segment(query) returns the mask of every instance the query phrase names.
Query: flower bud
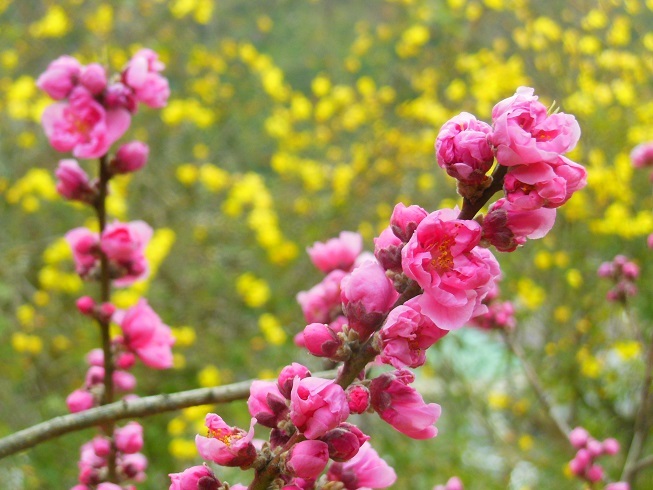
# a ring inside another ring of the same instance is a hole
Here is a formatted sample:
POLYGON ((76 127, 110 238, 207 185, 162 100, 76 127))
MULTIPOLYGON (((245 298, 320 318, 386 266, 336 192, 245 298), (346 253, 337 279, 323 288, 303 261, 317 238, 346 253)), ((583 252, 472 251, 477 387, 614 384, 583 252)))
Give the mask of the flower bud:
POLYGON ((324 470, 329 459, 329 451, 326 443, 319 440, 305 440, 294 445, 290 450, 286 465, 292 475, 302 478, 315 478, 324 470))
POLYGON ((589 439, 589 433, 583 427, 577 427, 571 431, 569 435, 569 439, 572 445, 573 446, 578 449, 585 447, 589 439))
POLYGON ((375 247, 374 252, 374 256, 385 270, 390 270, 398 272, 402 271, 401 261, 402 263, 401 251, 403 247, 403 243, 394 233, 391 227, 387 227, 378 237, 374 239, 374 243, 375 247))
POLYGON ((310 353, 316 356, 329 358, 334 356, 341 344, 340 340, 333 330, 327 325, 322 323, 311 323, 304 328, 303 335, 304 345, 310 353))
POLYGON ((85 390, 78 389, 69 394, 66 399, 66 403, 70 412, 73 413, 77 413, 91 408, 94 406, 95 402, 93 395, 89 392, 85 390))
POLYGON ((143 446, 143 428, 138 422, 130 422, 122 428, 117 428, 114 432, 114 439, 117 449, 123 453, 128 454, 138 453, 143 446))
POLYGON ((95 305, 95 301, 89 296, 83 296, 77 300, 76 305, 79 312, 85 315, 89 315, 93 314, 94 309, 95 305))
POLYGON ((294 379, 297 375, 301 380, 311 375, 310 371, 304 366, 298 363, 292 363, 292 364, 284 367, 281 371, 278 377, 277 384, 280 392, 286 399, 290 399, 290 396, 294 379))
POLYGON ((59 161, 55 175, 57 179, 56 189, 59 194, 66 199, 91 203, 95 196, 95 191, 90 182, 87 174, 79 165, 75 159, 64 159, 59 161))
POLYGON ((351 413, 360 414, 364 413, 369 408, 370 402, 370 393, 367 387, 359 384, 352 384, 347 388, 346 393, 349 408, 351 413))
POLYGON ((107 86, 107 79, 104 67, 98 63, 91 63, 83 68, 80 77, 80 82, 91 94, 96 95, 100 94, 107 86))
POLYGON ((136 171, 146 165, 149 154, 149 149, 148 145, 140 141, 132 141, 121 146, 118 150, 115 157, 111 162, 111 170, 115 173, 128 173, 136 171))
POLYGON ((412 205, 407 207, 402 203, 398 203, 394 209, 390 219, 391 227, 394 234, 403 242, 408 242, 419 224, 428 214, 424 209, 416 205, 412 205))
POLYGON ((609 455, 614 455, 618 453, 620 449, 620 445, 618 441, 613 438, 607 438, 602 443, 603 453, 609 455))
POLYGON ((345 422, 335 429, 331 430, 320 439, 328 445, 328 453, 330 458, 337 462, 343 462, 348 461, 356 455, 363 444, 371 438, 366 435, 356 426, 345 422))
POLYGON ((208 490, 217 490, 222 487, 221 482, 217 479, 212 471, 205 464, 200 466, 194 466, 187 469, 180 473, 169 474, 171 481, 170 490, 185 490, 189 489, 208 490))

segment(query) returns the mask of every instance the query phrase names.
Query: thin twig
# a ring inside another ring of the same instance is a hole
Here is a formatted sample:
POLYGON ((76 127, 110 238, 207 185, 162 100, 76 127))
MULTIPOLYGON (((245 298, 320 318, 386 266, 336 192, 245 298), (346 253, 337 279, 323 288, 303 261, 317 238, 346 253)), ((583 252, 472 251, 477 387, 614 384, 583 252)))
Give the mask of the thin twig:
MULTIPOLYGON (((130 418, 145 417, 161 413, 200 405, 229 403, 234 401, 247 399, 253 379, 237 383, 209 388, 203 388, 168 394, 164 394, 116 402, 77 413, 57 417, 42 423, 30 427, 0 439, 0 459, 69 433, 78 431, 104 423, 130 418)), ((335 378, 336 371, 326 371, 312 374, 324 378, 335 378)))
POLYGON ((536 393, 537 397, 558 430, 564 439, 568 440, 570 429, 567 423, 556 415, 554 411, 548 395, 542 385, 537 374, 526 358, 525 354, 520 345, 515 342, 507 332, 502 332, 506 344, 518 359, 522 367, 531 386, 536 393))

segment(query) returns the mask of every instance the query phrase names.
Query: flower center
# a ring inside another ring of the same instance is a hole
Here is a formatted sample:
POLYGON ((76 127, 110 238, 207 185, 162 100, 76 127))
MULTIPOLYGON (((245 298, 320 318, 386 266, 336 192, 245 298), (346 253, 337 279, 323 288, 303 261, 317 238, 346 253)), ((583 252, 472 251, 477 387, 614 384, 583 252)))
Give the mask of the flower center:
POLYGON ((244 436, 239 432, 234 432, 230 430, 226 429, 208 429, 208 437, 218 439, 226 445, 231 446, 232 442, 236 441, 242 438, 244 436))
POLYGON ((440 274, 448 271, 452 269, 454 263, 453 256, 451 252, 451 247, 454 240, 450 237, 443 240, 436 246, 431 249, 431 256, 432 258, 430 262, 431 266, 440 274))

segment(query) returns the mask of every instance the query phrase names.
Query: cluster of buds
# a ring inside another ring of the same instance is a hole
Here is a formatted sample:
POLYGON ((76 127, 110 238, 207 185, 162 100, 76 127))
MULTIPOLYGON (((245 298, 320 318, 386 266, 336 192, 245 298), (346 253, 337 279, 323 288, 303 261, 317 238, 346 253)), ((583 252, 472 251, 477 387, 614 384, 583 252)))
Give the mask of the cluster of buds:
MULTIPOLYGON (((175 343, 170 328, 165 325, 144 299, 126 311, 117 311, 110 300, 110 286, 124 287, 148 276, 149 268, 144 251, 152 236, 152 228, 143 221, 106 223, 106 199, 109 181, 116 175, 138 171, 147 164, 149 147, 141 141, 126 142, 110 157, 110 148, 125 134, 140 103, 153 108, 165 107, 170 93, 167 80, 161 73, 164 68, 156 53, 143 48, 134 55, 120 73, 110 78, 102 65, 94 63, 85 66, 71 56, 63 56, 53 61, 37 81, 37 86, 57 101, 45 109, 42 116, 42 125, 51 145, 56 151, 69 152, 78 159, 99 159, 99 170, 96 178, 91 179, 75 158, 61 159, 56 172, 58 193, 65 199, 84 203, 95 208, 100 226, 99 233, 83 228, 75 228, 65 235, 72 252, 76 271, 84 280, 103 281, 101 302, 85 295, 77 301, 77 310, 96 321, 105 335, 103 349, 93 349, 87 356, 89 367, 82 387, 72 392, 66 399, 70 412, 78 412, 114 401, 114 391, 129 400, 136 385, 136 378, 129 371, 138 359, 151 368, 164 369, 172 366, 171 346, 175 343), (111 339, 109 334, 111 321, 119 325, 121 334, 111 339)), ((101 490, 133 489, 131 482, 144 481, 147 459, 140 451, 143 445, 142 428, 137 422, 129 422, 126 426, 114 429, 111 424, 104 428, 102 434, 82 446, 79 464, 79 483, 74 490, 96 489, 101 490)))
POLYGON ((612 261, 602 263, 599 267, 597 273, 599 277, 611 280, 614 285, 607 293, 606 297, 608 301, 615 302, 626 303, 627 299, 637 294, 637 288, 635 282, 638 277, 640 272, 639 267, 625 256, 621 255, 617 255, 612 261))
POLYGON ((500 290, 496 284, 494 289, 488 293, 483 302, 489 310, 485 313, 475 317, 471 321, 471 325, 484 330, 512 330, 516 327, 515 308, 512 302, 499 300, 500 290))
MULTIPOLYGON (((582 480, 590 484, 594 484, 604 479, 604 470, 595 460, 599 457, 605 455, 614 455, 619 452, 620 446, 617 440, 613 438, 608 438, 601 442, 591 437, 587 430, 581 427, 577 427, 569 433, 569 439, 572 445, 577 451, 575 457, 570 461, 569 466, 572 474, 582 480)), ((629 484, 622 482, 615 482, 607 485, 604 490, 629 490, 629 484)))

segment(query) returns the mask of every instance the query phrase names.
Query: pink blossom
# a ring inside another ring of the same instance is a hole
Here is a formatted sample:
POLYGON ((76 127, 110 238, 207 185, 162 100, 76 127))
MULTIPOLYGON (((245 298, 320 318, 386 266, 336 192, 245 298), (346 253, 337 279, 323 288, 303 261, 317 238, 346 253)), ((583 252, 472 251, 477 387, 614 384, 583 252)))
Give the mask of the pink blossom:
POLYGON ((319 357, 325 357, 329 358, 334 357, 338 349, 342 343, 337 335, 328 325, 321 323, 311 323, 305 327, 302 333, 303 339, 303 346, 312 354, 319 357))
POLYGON ((77 84, 83 66, 74 58, 70 56, 61 56, 49 64, 45 72, 40 75, 36 83, 39 89, 43 90, 51 97, 56 100, 60 100, 66 98, 77 84))
POLYGON ((78 164, 76 160, 72 159, 64 159, 59 161, 58 167, 55 173, 57 180, 56 190, 63 197, 69 200, 76 200, 84 202, 92 203, 96 193, 90 182, 87 174, 78 164))
POLYGON ((409 370, 398 370, 391 373, 386 373, 374 379, 370 384, 371 400, 371 405, 381 418, 397 430, 414 439, 426 439, 435 437, 438 431, 434 425, 440 416, 441 408, 438 404, 432 403, 426 404, 420 394, 408 385, 414 381, 414 376, 409 370))
POLYGON ((63 152, 71 151, 76 158, 97 158, 106 154, 110 146, 123 135, 129 126, 131 119, 128 111, 121 108, 105 110, 93 97, 91 93, 83 87, 75 87, 70 95, 68 102, 58 102, 47 107, 42 116, 42 122, 47 137, 55 150, 63 152))
POLYGON ((77 413, 92 408, 95 404, 95 400, 93 394, 85 390, 77 389, 68 395, 66 399, 66 403, 68 408, 71 413, 77 413))
POLYGON ((404 244, 394 233, 391 226, 388 226, 378 237, 374 238, 374 256, 385 270, 390 270, 398 272, 401 272, 401 251, 404 244))
POLYGON ((353 270, 350 275, 344 277, 341 283, 341 298, 344 312, 347 317, 349 326, 358 333, 361 339, 365 339, 371 335, 399 296, 390 280, 386 275, 382 266, 377 261, 367 261, 353 270))
POLYGON ((371 438, 363 433, 359 428, 352 424, 344 422, 334 429, 328 432, 320 439, 328 444, 328 456, 333 460, 337 462, 344 462, 349 460, 357 454, 361 446, 371 438))
POLYGON ((515 208, 510 202, 503 198, 491 205, 487 214, 482 221, 483 243, 494 246, 498 250, 504 252, 510 252, 526 242, 527 238, 534 239, 541 238, 547 234, 555 223, 556 209, 542 208, 526 211, 515 208))
POLYGON ((135 453, 133 454, 129 454, 123 455, 121 459, 118 463, 118 471, 122 472, 127 478, 140 483, 146 479, 145 471, 148 465, 148 459, 141 453, 135 453))
POLYGON ((346 462, 340 463, 333 463, 329 468, 327 475, 327 481, 338 481, 344 483, 346 490, 367 489, 380 489, 387 488, 394 484, 397 478, 395 472, 378 454, 371 446, 368 441, 361 446, 356 456, 346 462))
POLYGON ((120 370, 113 371, 112 379, 116 390, 124 392, 129 392, 134 390, 137 384, 136 377, 132 374, 128 372, 120 370))
POLYGON ((327 443, 319 440, 305 440, 296 444, 291 448, 286 465, 289 470, 291 475, 303 478, 316 478, 324 469, 329 460, 329 452, 327 443))
POLYGON ((346 271, 350 271, 357 257, 362 252, 362 238, 360 234, 354 232, 344 231, 336 238, 332 238, 325 242, 315 242, 312 247, 308 247, 307 251, 313 264, 320 270, 325 273, 338 269, 346 271))
POLYGON ((390 364, 397 368, 411 367, 415 368, 425 364, 425 353, 428 348, 449 332, 439 328, 426 316, 422 314, 418 299, 414 298, 393 309, 389 314, 379 333, 382 346, 381 359, 384 363, 390 364))
POLYGON ((109 438, 101 436, 95 436, 91 441, 91 445, 95 454, 101 458, 105 457, 109 455, 111 450, 111 441, 109 438))
POLYGON ((114 441, 118 450, 126 454, 132 454, 141 450, 143 446, 143 428, 138 422, 129 422, 128 424, 122 427, 118 428, 114 431, 114 441))
POLYGON ((160 108, 165 106, 170 93, 168 82, 166 78, 160 75, 165 66, 158 58, 158 56, 154 51, 147 49, 142 49, 134 55, 123 72, 123 83, 133 90, 136 100, 145 104, 153 108, 160 108))
POLYGON ((359 384, 352 384, 345 390, 348 402, 350 413, 361 414, 365 412, 369 408, 370 402, 370 394, 369 390, 366 386, 359 384))
POLYGON ((472 320, 473 325, 479 328, 488 330, 497 329, 501 330, 505 329, 509 330, 514 329, 516 325, 515 310, 514 305, 508 301, 493 301, 488 304, 488 311, 481 315, 474 317, 472 320))
POLYGON ((490 137, 490 141, 495 148, 497 161, 502 165, 511 166, 541 162, 553 162, 562 154, 574 148, 580 136, 580 129, 576 120, 572 115, 561 113, 547 115, 547 108, 537 100, 533 88, 519 87, 515 95, 498 103, 494 108, 492 113, 493 125, 493 132, 490 137))
POLYGON ((120 82, 116 82, 109 85, 106 90, 104 96, 104 105, 109 109, 115 109, 120 108, 125 109, 130 113, 136 112, 137 108, 137 102, 134 96, 132 89, 120 82))
POLYGON ((419 224, 428 214, 424 209, 416 205, 406 206, 402 203, 396 204, 390 219, 390 225, 395 235, 403 242, 408 242, 419 224))
POLYGON ((649 166, 653 166, 653 142, 646 142, 638 145, 634 147, 630 154, 630 157, 633 167, 637 168, 641 168, 649 166))
POLYGON ((602 443, 603 454, 614 455, 618 453, 620 449, 620 444, 616 439, 612 438, 606 438, 602 443))
POLYGON ((124 490, 123 487, 117 484, 109 482, 102 482, 97 486, 97 490, 124 490))
POLYGON ((575 427, 569 434, 569 438, 570 442, 575 448, 579 449, 585 447, 590 438, 588 431, 582 427, 575 427))
POLYGON ((95 302, 92 297, 88 296, 84 296, 79 298, 76 302, 76 306, 79 312, 85 315, 93 315, 95 307, 95 302))
POLYGON ((203 458, 224 466, 229 466, 245 468, 250 466, 256 457, 256 450, 253 443, 255 419, 251 419, 250 430, 246 432, 240 428, 227 426, 219 415, 208 413, 205 420, 205 424, 208 429, 208 437, 197 435, 195 441, 199 453, 203 458))
POLYGON ((98 95, 103 92, 107 85, 107 76, 104 67, 98 63, 92 63, 82 68, 82 70, 79 79, 80 84, 84 86, 91 94, 98 95))
POLYGON ((247 405, 250 413, 260 424, 270 428, 276 428, 279 422, 284 419, 288 413, 288 408, 285 397, 281 394, 277 383, 268 381, 255 380, 250 387, 250 395, 247 401, 247 405))
POLYGON ((432 490, 464 490, 462 482, 458 477, 451 477, 445 485, 436 485, 432 490))
POLYGON ((132 350, 147 366, 157 369, 165 369, 172 366, 172 355, 171 348, 175 340, 169 327, 163 323, 159 317, 149 305, 145 299, 141 299, 137 304, 126 311, 123 318, 118 321, 123 331, 125 348, 132 350))
POLYGON ((145 249, 152 236, 152 228, 143 221, 136 221, 125 223, 115 221, 106 227, 102 234, 100 247, 114 266, 113 277, 117 278, 113 283, 118 287, 127 286, 137 280, 146 278, 149 273, 148 265, 145 255, 145 249))
POLYGON ((149 154, 149 146, 141 141, 134 141, 121 145, 118 150, 115 157, 110 163, 111 170, 116 173, 128 173, 136 171, 144 167, 147 162, 149 154))
POLYGON ((435 149, 438 165, 446 171, 448 175, 466 184, 480 184, 487 180, 486 174, 490 169, 494 161, 494 155, 487 138, 492 129, 488 124, 477 120, 473 115, 466 112, 462 112, 445 123, 440 130, 435 143, 435 149))
POLYGON ((425 291, 417 300, 423 313, 427 316, 441 329, 449 330, 462 327, 471 317, 487 311, 482 301, 500 274, 499 266, 495 258, 487 250, 477 247, 481 237, 481 226, 475 221, 457 219, 457 210, 445 209, 432 213, 420 223, 412 237, 402 251, 402 264, 405 275, 416 281, 425 291))
POLYGON ((334 383, 334 381, 315 377, 309 377, 302 379, 296 377, 291 394, 290 419, 297 428, 307 439, 316 439, 338 426, 341 422, 345 421, 349 414, 349 409, 346 396, 342 387, 334 383))
POLYGON ((342 270, 336 269, 328 274, 322 281, 307 291, 302 291, 297 294, 297 300, 301 307, 305 318, 308 323, 329 323, 342 314, 341 305, 341 290, 340 285, 343 278, 347 273, 342 270))
POLYGON ((84 279, 93 273, 96 266, 99 262, 99 239, 97 235, 86 228, 80 227, 72 230, 66 233, 65 238, 69 245, 73 255, 73 259, 75 263, 76 272, 84 279))
POLYGON ((205 464, 200 466, 194 466, 187 469, 180 473, 173 473, 168 475, 171 480, 171 484, 168 490, 218 490, 222 486, 220 481, 216 478, 213 472, 205 464))
POLYGON ((609 483, 605 488, 604 490, 630 490, 630 485, 626 482, 612 482, 614 483, 609 483))
POLYGON ((277 379, 277 384, 279 391, 286 399, 290 399, 291 392, 295 377, 299 377, 301 379, 311 376, 310 370, 306 367, 298 363, 294 362, 282 368, 282 369, 277 379))

